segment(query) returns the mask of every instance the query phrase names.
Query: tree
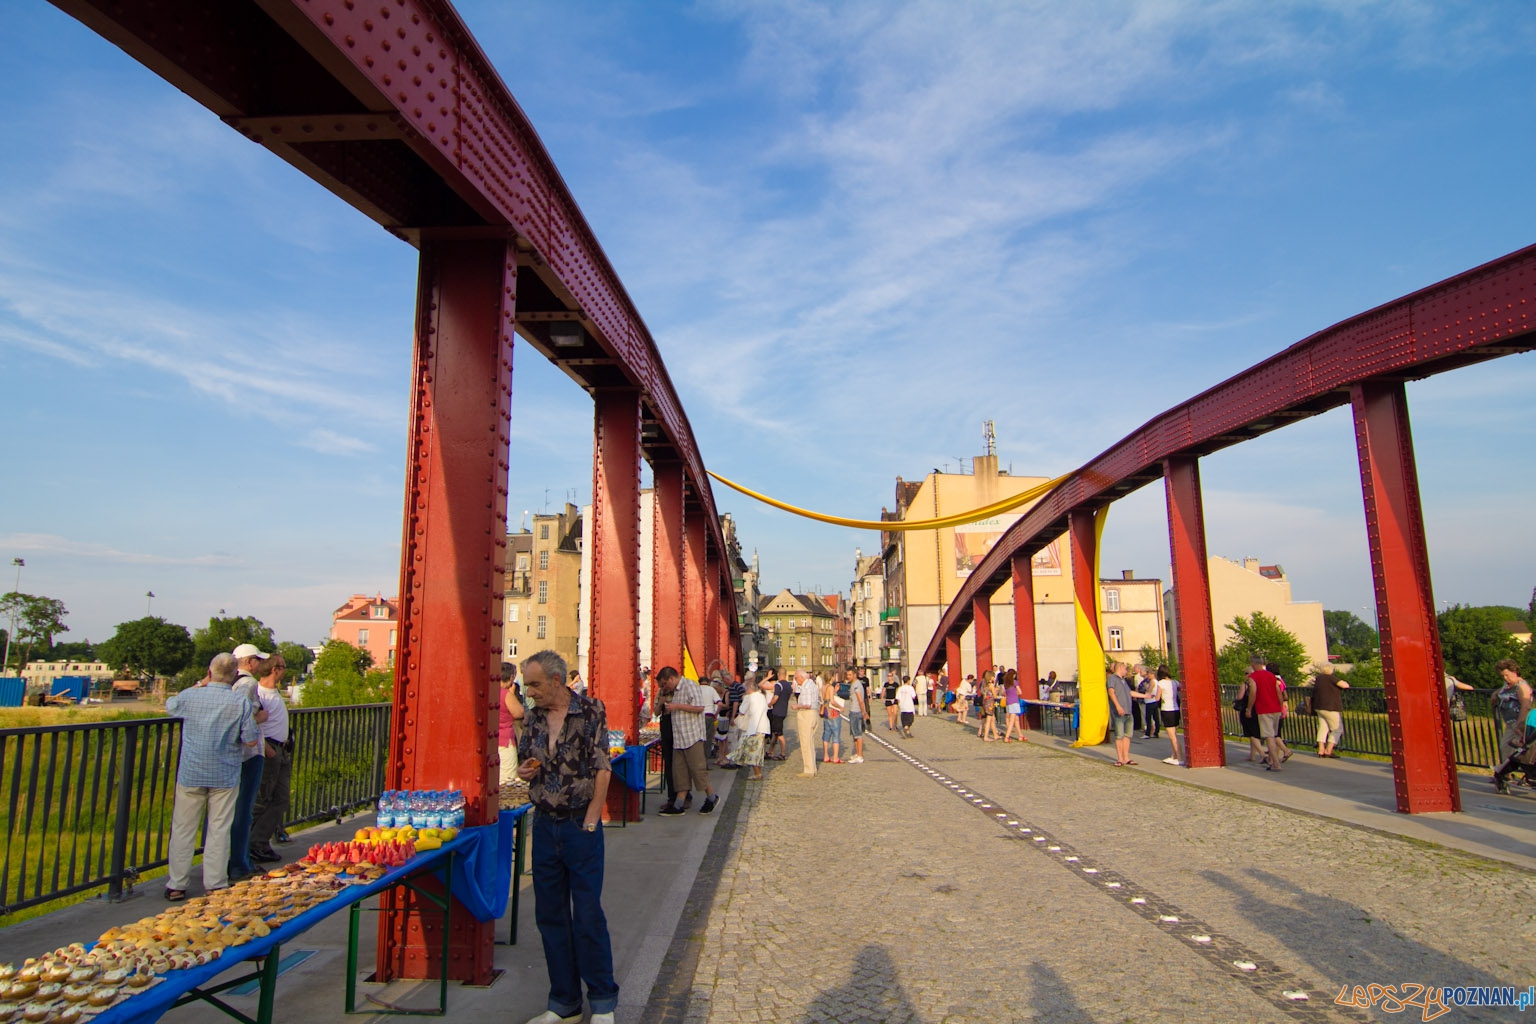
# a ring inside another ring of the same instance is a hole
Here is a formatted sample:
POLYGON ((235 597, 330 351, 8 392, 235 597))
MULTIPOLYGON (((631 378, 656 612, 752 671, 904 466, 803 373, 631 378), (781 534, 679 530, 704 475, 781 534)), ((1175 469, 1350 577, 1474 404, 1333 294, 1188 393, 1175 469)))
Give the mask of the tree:
POLYGON ((171 623, 160 617, 146 617, 119 624, 113 637, 98 646, 100 657, 116 669, 130 671, 147 684, 160 675, 172 675, 187 667, 194 654, 194 642, 185 627, 171 623))
POLYGON ((1349 610, 1325 610, 1324 621, 1328 652, 1343 661, 1353 663, 1367 661, 1379 657, 1379 633, 1369 625, 1349 610))
POLYGON ((384 702, 392 700, 393 686, 393 672, 386 669, 372 669, 372 654, 340 640, 327 641, 314 665, 311 680, 302 687, 302 705, 307 707, 330 706, 384 702))
POLYGON ((1155 674, 1158 667, 1166 665, 1171 677, 1177 679, 1182 679, 1181 665, 1166 652, 1149 644, 1144 644, 1139 652, 1140 662, 1155 674))
POLYGON ((30 661, 33 648, 40 645, 45 651, 52 647, 54 636, 69 631, 63 622, 68 613, 64 603, 56 599, 13 591, 0 597, 0 616, 15 624, 15 635, 12 647, 12 660, 17 662, 18 673, 30 661))
POLYGON ((1256 656, 1276 666, 1279 675, 1291 686, 1303 685, 1309 676, 1305 647, 1294 634, 1260 611, 1255 611, 1249 619, 1237 615, 1228 626, 1235 636, 1218 654, 1218 674, 1222 685, 1239 685, 1249 672, 1249 659, 1256 656))
POLYGON ((1502 624, 1510 620, 1509 609, 1501 606, 1475 607, 1456 605, 1437 616, 1445 670, 1463 681, 1480 688, 1497 688, 1504 682, 1493 666, 1501 659, 1519 657, 1522 653, 1518 643, 1502 624))
POLYGON ((97 645, 92 644, 88 639, 82 642, 66 642, 53 645, 47 652, 45 660, 58 661, 98 661, 97 645))
POLYGON ((315 655, 309 647, 298 643, 285 641, 277 643, 277 651, 282 657, 287 668, 287 673, 285 678, 291 682, 303 679, 307 673, 311 664, 315 659, 315 655))
POLYGON ((213 657, 220 653, 232 652, 235 647, 244 643, 250 643, 270 654, 276 645, 272 630, 253 616, 216 616, 210 618, 208 626, 193 631, 194 652, 189 664, 177 677, 177 688, 183 688, 203 678, 213 657))

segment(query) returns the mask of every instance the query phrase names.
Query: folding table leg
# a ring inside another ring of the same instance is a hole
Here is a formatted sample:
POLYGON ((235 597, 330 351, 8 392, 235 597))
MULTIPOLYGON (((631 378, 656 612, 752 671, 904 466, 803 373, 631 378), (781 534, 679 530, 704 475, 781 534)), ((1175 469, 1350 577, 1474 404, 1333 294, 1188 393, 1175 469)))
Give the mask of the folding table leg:
POLYGON ((356 980, 358 965, 358 950, 360 903, 353 903, 349 908, 348 939, 345 984, 345 998, 344 1009, 347 1014, 356 1013, 356 980))
POLYGON ((275 991, 281 959, 281 945, 274 945, 268 952, 264 961, 261 974, 259 1001, 257 1015, 257 1024, 272 1024, 275 1000, 275 991))

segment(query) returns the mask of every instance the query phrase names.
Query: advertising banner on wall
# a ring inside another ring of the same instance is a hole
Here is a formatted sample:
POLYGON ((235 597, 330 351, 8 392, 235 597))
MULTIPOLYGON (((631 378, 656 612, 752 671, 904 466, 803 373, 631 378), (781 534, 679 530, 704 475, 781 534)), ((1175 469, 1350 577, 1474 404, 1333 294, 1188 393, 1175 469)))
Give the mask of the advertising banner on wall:
POLYGON ((1021 517, 1021 513, 1007 513, 1002 515, 954 527, 956 577, 967 578, 995 544, 1002 534, 1021 517))
POLYGON ((1032 560, 1032 576, 1062 576, 1061 545, 1061 538, 1058 537, 1050 542, 1046 547, 1036 552, 1032 560))

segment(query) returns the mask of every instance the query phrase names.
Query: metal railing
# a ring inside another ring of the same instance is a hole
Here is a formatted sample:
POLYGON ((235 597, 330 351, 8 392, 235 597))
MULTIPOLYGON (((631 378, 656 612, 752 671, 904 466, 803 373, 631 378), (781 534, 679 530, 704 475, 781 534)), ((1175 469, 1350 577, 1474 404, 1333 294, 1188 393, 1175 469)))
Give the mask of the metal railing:
MULTIPOLYGON (((1344 735, 1337 748, 1340 752, 1390 757, 1392 750, 1384 689, 1356 687, 1340 691, 1344 735)), ((1480 768, 1495 767, 1499 762, 1499 725, 1491 709, 1492 690, 1459 691, 1467 711, 1467 721, 1451 723, 1457 764, 1480 768)), ((1309 687, 1288 689, 1286 696, 1290 712, 1282 722, 1281 736, 1289 746, 1315 747, 1318 718, 1303 712, 1304 703, 1311 691, 1309 687)), ((1233 704, 1239 690, 1238 686, 1222 686, 1222 729, 1228 737, 1242 738, 1242 727, 1233 704)))
MULTIPOLYGON (((180 718, 155 718, 77 725, 0 729, 0 845, 0 915, 103 886, 114 899, 142 872, 166 865, 181 733, 180 718)), ((291 710, 289 723, 296 743, 288 826, 333 816, 375 801, 382 790, 388 750, 389 704, 291 710)))

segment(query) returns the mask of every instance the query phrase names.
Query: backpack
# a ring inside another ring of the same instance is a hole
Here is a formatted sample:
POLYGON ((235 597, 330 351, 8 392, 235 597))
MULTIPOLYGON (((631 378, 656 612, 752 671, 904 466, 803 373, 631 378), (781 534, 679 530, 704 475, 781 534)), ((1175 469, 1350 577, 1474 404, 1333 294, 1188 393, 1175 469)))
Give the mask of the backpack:
POLYGON ((845 681, 839 684, 837 692, 839 697, 845 701, 849 699, 851 695, 851 688, 849 682, 845 681))

